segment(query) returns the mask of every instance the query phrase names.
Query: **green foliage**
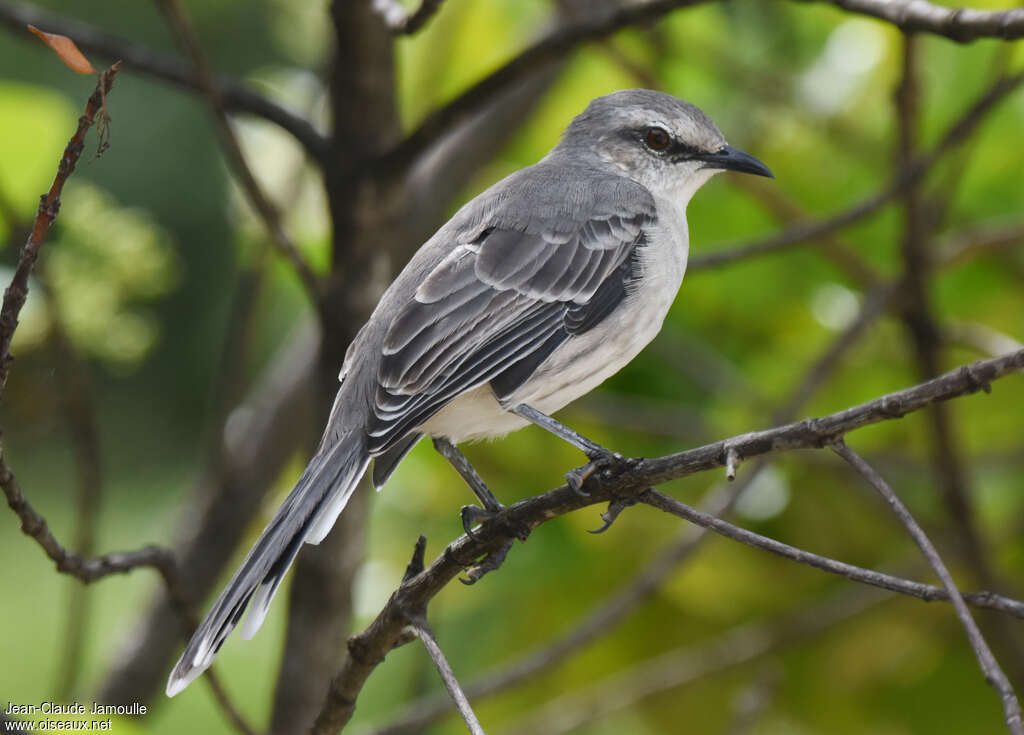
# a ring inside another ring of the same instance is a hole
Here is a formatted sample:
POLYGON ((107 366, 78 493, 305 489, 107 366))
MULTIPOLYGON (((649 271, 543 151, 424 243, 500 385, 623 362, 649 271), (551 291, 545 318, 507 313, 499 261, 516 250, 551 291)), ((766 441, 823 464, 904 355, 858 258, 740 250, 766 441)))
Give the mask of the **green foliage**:
MULTIPOLYGON (((106 476, 98 548, 105 551, 174 540, 178 513, 208 444, 226 326, 241 273, 268 260, 264 230, 230 183, 201 103, 142 77, 124 75, 113 103, 113 147, 98 163, 84 160, 68 187, 44 260, 52 301, 36 287, 18 335, 16 362, 2 417, 6 454, 24 488, 63 540, 71 537, 74 501, 73 455, 59 414, 38 408, 56 393, 43 340, 55 308, 77 347, 91 362, 132 375, 101 375, 97 387, 106 476)), ((816 4, 734 2, 675 12, 651 30, 628 30, 575 52, 528 122, 475 178, 452 208, 502 176, 539 159, 589 98, 641 83, 621 57, 711 114, 732 143, 764 159, 778 178, 764 185, 801 209, 800 219, 825 219, 889 186, 897 137, 893 93, 900 74, 902 37, 886 25, 816 4)), ((869 290, 812 242, 774 255, 688 274, 660 338, 600 393, 652 413, 633 415, 584 399, 560 417, 597 441, 632 455, 653 456, 773 425, 775 413, 862 306, 869 290)), ((774 669, 776 683, 755 730, 756 734, 997 732, 1000 726, 998 697, 985 685, 948 606, 901 599, 883 605, 754 663, 651 696, 579 733, 727 733, 738 699, 774 669)), ((472 588, 451 584, 430 607, 432 623, 459 676, 468 680, 564 634, 679 536, 682 523, 640 506, 626 511, 604 536, 584 533, 601 524, 594 509, 548 523, 512 550, 504 569, 472 588)), ((739 625, 772 622, 849 590, 850 584, 718 538, 710 540, 643 605, 580 654, 478 709, 497 732, 532 714, 549 697, 588 686, 651 656, 712 641, 739 625)), ((745 527, 837 559, 928 579, 909 540, 881 503, 829 453, 803 452, 779 458, 753 499, 734 516, 745 527)), ((539 0, 449 0, 421 34, 396 41, 399 108, 406 128, 499 66, 551 24, 551 9, 539 0)), ((322 70, 330 25, 321 4, 218 2, 190 6, 217 65, 324 123, 322 70)), ((3 265, 14 264, 13 230, 31 217, 90 84, 49 72, 49 53, 10 38, 0 51, 0 192, 18 221, 0 217, 3 265)), ((1023 380, 1015 375, 949 406, 957 444, 970 459, 968 477, 980 532, 1009 594, 1024 592, 1023 380)), ((429 537, 428 558, 461 532, 457 511, 470 497, 451 469, 424 443, 410 455, 374 503, 367 554, 357 591, 358 625, 368 623, 400 578, 418 533, 429 537)), ((928 174, 925 196, 949 202, 926 245, 933 254, 965 230, 1020 224, 1024 201, 1020 162, 1024 96, 1018 91, 996 108, 967 144, 928 174)), ((0 527, 3 600, 0 657, 20 664, 0 667, 0 692, 12 702, 52 697, 69 580, 59 577, 8 517, 0 527)), ((937 272, 928 293, 935 316, 969 338, 942 350, 942 369, 982 357, 984 344, 1024 340, 1024 257, 1019 243, 937 272)), ((918 415, 857 432, 848 441, 877 465, 934 536, 965 588, 979 583, 961 556, 931 463, 930 422, 918 415)), ((1024 47, 921 39, 920 150, 933 146, 1001 70, 1024 63, 1024 47)), ((248 120, 238 126, 256 174, 286 210, 286 227, 319 271, 329 268, 330 232, 320 179, 285 133, 248 120)), ((874 324, 798 414, 830 413, 919 381, 905 324, 893 313, 874 324)), ((769 236, 787 226, 768 196, 722 175, 697 195, 688 210, 693 255, 707 254, 769 236)), ((537 429, 466 450, 475 466, 505 503, 554 487, 581 456, 537 429)), ((86 698, 97 687, 157 584, 138 572, 91 587, 94 610, 75 696, 86 698)), ((230 640, 216 666, 247 717, 260 724, 268 718, 287 610, 285 589, 255 641, 230 640)), ((259 295, 243 383, 250 383, 310 309, 290 269, 275 258, 259 295)), ((433 670, 415 645, 392 652, 359 700, 358 725, 386 722, 417 694, 440 689, 433 670)), ((903 212, 897 201, 838 235, 843 245, 887 279, 902 273, 903 212)), ((124 732, 229 732, 208 691, 200 684, 124 732)), ((167 42, 156 15, 124 1, 108 27, 142 42, 167 42)), ((709 474, 670 484, 665 490, 694 503, 723 478, 709 474)), ((278 481, 285 493, 305 459, 298 456, 278 481)), ((430 733, 462 733, 464 726, 450 719, 430 733)), ((53 1, 61 12, 84 13, 79 4, 53 1)))

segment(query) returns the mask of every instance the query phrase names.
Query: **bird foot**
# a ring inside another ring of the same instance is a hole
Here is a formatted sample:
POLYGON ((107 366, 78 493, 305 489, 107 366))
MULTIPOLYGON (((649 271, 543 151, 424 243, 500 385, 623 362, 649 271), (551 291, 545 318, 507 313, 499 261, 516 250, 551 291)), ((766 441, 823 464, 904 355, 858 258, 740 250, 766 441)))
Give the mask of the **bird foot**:
POLYGON ((599 534, 603 533, 609 529, 623 510, 636 504, 639 502, 637 498, 620 498, 610 502, 608 508, 601 516, 603 523, 601 527, 587 531, 593 534, 599 534))
POLYGON ((532 529, 526 524, 513 521, 507 518, 498 518, 504 506, 499 504, 495 510, 484 509, 476 505, 466 505, 461 508, 460 515, 463 527, 467 535, 474 540, 478 540, 478 536, 473 530, 473 526, 491 522, 499 522, 502 527, 521 541, 526 541, 532 529))
POLYGON ((467 576, 459 578, 460 582, 468 586, 473 585, 487 574, 500 568, 513 544, 513 540, 508 540, 502 544, 499 548, 483 557, 479 562, 467 570, 467 576))
POLYGON ((584 488, 585 483, 592 477, 596 475, 604 479, 609 479, 636 466, 641 461, 636 458, 626 458, 618 452, 612 452, 603 448, 586 453, 590 460, 587 464, 573 469, 566 473, 565 479, 569 487, 577 494, 583 496, 590 495, 584 488))

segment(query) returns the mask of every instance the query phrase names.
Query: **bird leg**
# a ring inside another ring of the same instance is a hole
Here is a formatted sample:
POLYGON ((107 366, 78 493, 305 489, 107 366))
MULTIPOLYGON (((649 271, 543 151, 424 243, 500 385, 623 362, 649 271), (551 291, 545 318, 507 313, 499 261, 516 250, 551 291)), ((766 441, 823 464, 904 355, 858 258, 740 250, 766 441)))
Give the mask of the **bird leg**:
POLYGON ((631 462, 618 453, 607 449, 551 417, 525 404, 520 404, 511 410, 519 416, 561 438, 582 451, 590 460, 587 464, 569 471, 566 475, 566 482, 572 490, 581 495, 589 495, 583 488, 585 482, 595 473, 620 470, 628 466, 631 462))
MULTIPOLYGON (((435 449, 445 457, 470 487, 483 506, 469 505, 463 506, 460 513, 464 530, 469 537, 476 539, 472 529, 473 525, 493 520, 504 507, 490 490, 465 456, 447 439, 436 437, 432 438, 435 449)), ((468 571, 468 579, 461 579, 466 584, 473 584, 486 574, 500 567, 513 543, 510 539, 484 558, 476 565, 468 571)), ((529 533, 529 528, 511 529, 519 539, 525 540, 529 533)))
POLYGON ((432 440, 435 448, 454 468, 465 481, 479 500, 483 507, 473 506, 464 506, 462 510, 463 522, 467 535, 473 536, 470 526, 491 518, 499 512, 504 507, 493 494, 465 456, 447 439, 433 436, 432 440))

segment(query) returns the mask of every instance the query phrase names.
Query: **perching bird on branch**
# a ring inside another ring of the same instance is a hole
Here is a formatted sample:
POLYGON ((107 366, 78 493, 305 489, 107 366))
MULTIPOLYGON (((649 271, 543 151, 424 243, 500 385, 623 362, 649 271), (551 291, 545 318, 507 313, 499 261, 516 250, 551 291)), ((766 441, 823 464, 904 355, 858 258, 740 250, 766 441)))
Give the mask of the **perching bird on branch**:
MULTIPOLYGON (((228 635, 251 604, 241 635, 248 639, 258 630, 281 581, 303 543, 319 543, 332 527, 372 459, 374 485, 380 488, 419 439, 428 434, 451 453, 458 442, 500 436, 534 422, 578 446, 592 462, 566 478, 579 491, 590 472, 619 458, 547 416, 588 392, 632 360, 657 334, 681 284, 689 252, 685 207, 694 193, 717 172, 731 170, 772 177, 770 170, 755 158, 728 145, 715 124, 697 107, 665 94, 646 90, 625 90, 597 98, 567 128, 558 145, 537 164, 514 173, 466 204, 417 252, 389 288, 348 349, 340 375, 341 385, 319 448, 295 486, 193 636, 170 676, 166 692, 173 697, 209 666, 228 635)), ((480 497, 490 512, 497 501, 480 497)), ((478 511, 472 519, 486 518, 489 511, 478 511)))

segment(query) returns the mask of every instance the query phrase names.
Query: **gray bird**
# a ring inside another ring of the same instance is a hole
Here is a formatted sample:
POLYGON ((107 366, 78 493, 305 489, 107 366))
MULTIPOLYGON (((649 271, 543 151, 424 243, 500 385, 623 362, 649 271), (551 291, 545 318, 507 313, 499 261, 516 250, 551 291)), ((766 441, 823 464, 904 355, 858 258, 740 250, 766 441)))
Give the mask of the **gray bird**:
MULTIPOLYGON (((210 665, 225 640, 250 605, 241 635, 249 639, 260 628, 274 593, 303 543, 318 544, 330 530, 372 459, 372 481, 379 489, 418 440, 427 434, 448 449, 459 442, 500 436, 534 422, 576 444, 594 462, 610 459, 608 452, 547 416, 589 391, 627 364, 657 335, 680 286, 689 254, 685 207, 694 193, 718 171, 731 170, 772 177, 770 170, 757 159, 728 145, 715 124, 699 108, 663 93, 627 89, 594 99, 569 125, 557 146, 538 163, 512 174, 466 204, 422 246, 383 295, 376 309, 350 345, 340 372, 341 385, 319 448, 293 489, 191 639, 168 680, 167 695, 176 695, 210 665)), ((586 479, 586 471, 566 476, 577 490, 586 479)))

